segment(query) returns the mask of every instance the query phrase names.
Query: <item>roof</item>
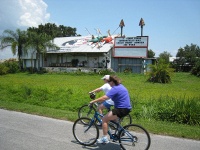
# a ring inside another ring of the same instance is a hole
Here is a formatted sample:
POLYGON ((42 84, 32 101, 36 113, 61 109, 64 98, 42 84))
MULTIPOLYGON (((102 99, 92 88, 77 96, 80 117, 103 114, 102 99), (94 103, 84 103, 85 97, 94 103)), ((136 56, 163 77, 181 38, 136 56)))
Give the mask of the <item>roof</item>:
MULTIPOLYGON (((63 37, 55 38, 53 41, 53 43, 57 45, 57 46, 61 48, 58 50, 50 50, 46 52, 49 53, 83 53, 87 52, 88 53, 103 53, 107 52, 112 48, 114 44, 114 40, 108 43, 104 41, 105 42, 101 42, 99 39, 100 42, 94 42, 91 36, 79 36, 77 37, 63 37)), ((95 38, 99 38, 97 35, 95 38)))

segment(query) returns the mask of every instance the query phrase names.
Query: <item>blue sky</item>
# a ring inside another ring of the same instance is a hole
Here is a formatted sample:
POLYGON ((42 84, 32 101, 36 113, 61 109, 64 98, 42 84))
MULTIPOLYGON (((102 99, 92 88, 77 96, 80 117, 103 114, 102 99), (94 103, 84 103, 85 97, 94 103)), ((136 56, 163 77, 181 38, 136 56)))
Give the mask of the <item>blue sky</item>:
MULTIPOLYGON (((124 20, 125 26, 122 33, 128 37, 140 36, 141 30, 139 22, 142 17, 146 23, 143 29, 143 36, 149 36, 149 49, 152 49, 156 54, 156 56, 165 51, 169 52, 171 55, 175 56, 179 48, 188 45, 192 43, 200 46, 200 0, 137 0, 139 1, 131 0, 103 0, 99 1, 89 0, 2 0, 0 8, 0 32, 8 28, 15 30, 17 28, 25 29, 30 26, 35 26, 49 22, 59 25, 69 26, 77 29, 77 33, 83 35, 88 35, 86 27, 91 34, 96 34, 95 29, 100 29, 101 33, 107 35, 107 30, 110 29, 110 33, 117 34, 121 32, 119 25, 122 18, 124 20), (12 4, 12 8, 6 5, 7 3, 12 4)), ((3 56, 1 51, 0 58, 3 56)))

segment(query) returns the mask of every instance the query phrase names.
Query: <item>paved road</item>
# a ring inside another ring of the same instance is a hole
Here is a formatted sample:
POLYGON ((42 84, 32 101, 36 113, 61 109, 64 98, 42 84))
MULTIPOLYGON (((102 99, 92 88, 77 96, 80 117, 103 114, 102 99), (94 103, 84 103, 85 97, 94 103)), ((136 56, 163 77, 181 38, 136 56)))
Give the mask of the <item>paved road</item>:
MULTIPOLYGON (((72 127, 73 123, 72 122, 54 119, 33 115, 17 112, 4 110, 0 109, 0 150, 81 150, 79 149, 86 150, 111 150, 109 149, 116 150, 120 150, 120 146, 116 143, 110 143, 106 145, 95 145, 92 147, 84 147, 77 143, 74 138, 72 134, 72 127)), ((165 136, 151 135, 152 144, 151 145, 150 150, 200 150, 200 141, 190 140, 186 139, 182 139, 171 137, 165 136)))

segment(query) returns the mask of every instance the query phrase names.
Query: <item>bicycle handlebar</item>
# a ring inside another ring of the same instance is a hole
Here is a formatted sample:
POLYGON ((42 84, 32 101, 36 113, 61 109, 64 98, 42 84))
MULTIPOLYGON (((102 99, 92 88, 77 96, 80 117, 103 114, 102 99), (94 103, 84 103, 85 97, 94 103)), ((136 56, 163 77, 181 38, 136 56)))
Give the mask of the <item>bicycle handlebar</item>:
POLYGON ((93 103, 89 103, 88 107, 89 106, 91 108, 93 108, 93 103))
POLYGON ((95 92, 89 92, 90 96, 91 99, 95 99, 96 95, 95 92))

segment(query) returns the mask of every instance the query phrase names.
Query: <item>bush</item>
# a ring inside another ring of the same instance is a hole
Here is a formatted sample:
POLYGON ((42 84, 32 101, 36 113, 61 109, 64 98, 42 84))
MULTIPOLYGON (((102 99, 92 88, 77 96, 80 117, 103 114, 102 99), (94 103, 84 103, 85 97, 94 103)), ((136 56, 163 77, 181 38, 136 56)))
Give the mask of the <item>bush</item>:
POLYGON ((148 79, 146 80, 150 82, 163 83, 171 83, 171 76, 174 71, 174 69, 169 67, 170 65, 170 64, 165 62, 165 60, 161 59, 159 59, 158 63, 157 63, 154 65, 149 65, 150 70, 151 71, 147 72, 148 79))
POLYGON ((103 70, 99 70, 98 74, 103 75, 110 75, 116 73, 111 69, 101 69, 103 70))
POLYGON ((19 68, 18 61, 15 59, 11 59, 7 60, 4 62, 3 63, 5 66, 9 68, 8 73, 15 73, 19 72, 19 68))
POLYGON ((0 75, 4 75, 8 73, 9 69, 9 68, 4 65, 6 64, 0 63, 0 75))
POLYGON ((27 67, 23 69, 23 72, 28 72, 32 74, 33 73, 37 73, 38 71, 39 70, 35 67, 27 67))
POLYGON ((199 58, 196 62, 194 67, 192 68, 191 73, 192 74, 198 77, 200 77, 200 60, 199 58))
POLYGON ((125 68, 123 72, 126 74, 131 73, 132 73, 132 69, 127 67, 128 68, 125 68))

